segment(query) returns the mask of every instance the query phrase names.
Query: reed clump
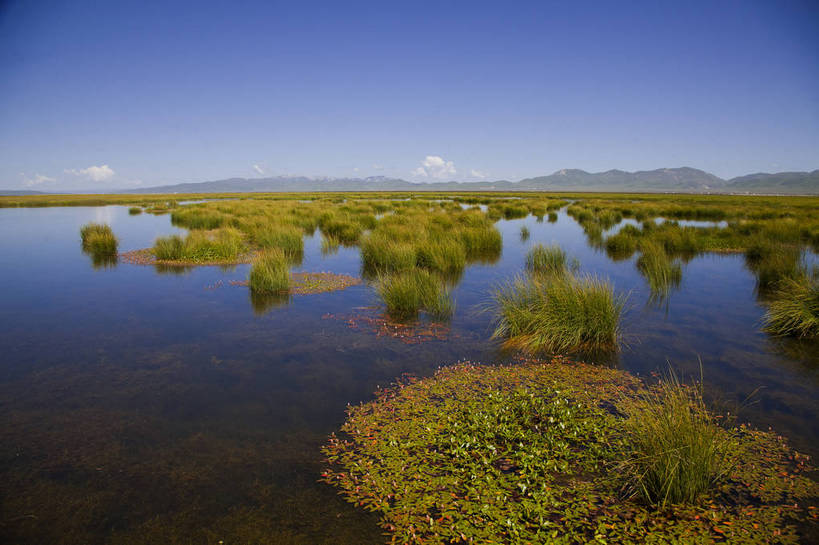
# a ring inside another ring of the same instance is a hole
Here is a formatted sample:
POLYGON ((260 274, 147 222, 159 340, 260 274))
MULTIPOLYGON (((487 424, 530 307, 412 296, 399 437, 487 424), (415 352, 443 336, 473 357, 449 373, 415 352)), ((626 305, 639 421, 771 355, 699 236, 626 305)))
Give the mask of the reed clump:
POLYGON ((304 252, 303 233, 302 229, 293 225, 280 224, 278 225, 266 225, 255 230, 252 237, 254 242, 263 249, 271 249, 275 248, 280 249, 291 262, 297 263, 301 261, 304 252))
POLYGON ((523 225, 520 229, 520 240, 523 242, 527 241, 530 237, 530 231, 527 226, 523 225))
POLYGON ((236 261, 246 249, 242 233, 234 228, 226 228, 213 231, 192 231, 184 239, 178 235, 157 238, 151 251, 159 261, 176 261, 200 263, 215 262, 227 262, 236 261))
POLYGON ((764 329, 771 334, 782 336, 789 336, 808 339, 819 339, 819 271, 814 270, 812 276, 806 273, 794 278, 787 278, 782 281, 774 294, 764 318, 764 329))
POLYGON ((116 255, 117 251, 118 241, 109 225, 105 224, 90 223, 83 226, 80 231, 83 250, 93 255, 100 256, 107 256, 116 255))
POLYGON ((506 345, 528 353, 549 352, 601 352, 617 350, 620 338, 620 319, 627 297, 615 294, 610 282, 591 276, 576 276, 570 273, 560 275, 519 277, 510 283, 495 290, 493 297, 493 306, 497 323, 493 336, 507 339, 506 345))
POLYGON ((682 277, 682 267, 671 260, 662 245, 654 241, 648 240, 642 242, 640 246, 641 254, 637 261, 637 268, 647 281, 651 292, 651 299, 659 301, 666 299, 670 293, 672 289, 679 287, 682 277))
POLYGON ((140 207, 129 207, 128 211, 129 215, 138 215, 143 213, 143 209, 140 207))
POLYGON ((254 260, 249 275, 249 287, 253 292, 261 294, 280 294, 288 291, 290 287, 289 259, 285 252, 279 248, 270 248, 260 253, 254 260))
POLYGON ((704 494, 710 491, 720 479, 731 469, 733 462, 728 454, 733 450, 734 438, 707 409, 702 397, 701 384, 690 386, 682 385, 672 371, 657 386, 625 405, 628 416, 624 424, 631 453, 622 466, 623 473, 630 478, 630 492, 640 496, 648 504, 663 507, 669 504, 694 503, 704 494))
POLYGON ((407 320, 416 318, 421 309, 435 319, 447 319, 454 311, 454 305, 450 293, 442 279, 424 269, 416 269, 382 276, 377 281, 377 292, 385 304, 390 317, 400 320, 407 320))
POLYGON ((567 257, 565 251, 558 245, 545 246, 540 244, 531 249, 526 256, 526 269, 529 273, 538 274, 547 274, 556 275, 565 273, 567 269, 567 257))

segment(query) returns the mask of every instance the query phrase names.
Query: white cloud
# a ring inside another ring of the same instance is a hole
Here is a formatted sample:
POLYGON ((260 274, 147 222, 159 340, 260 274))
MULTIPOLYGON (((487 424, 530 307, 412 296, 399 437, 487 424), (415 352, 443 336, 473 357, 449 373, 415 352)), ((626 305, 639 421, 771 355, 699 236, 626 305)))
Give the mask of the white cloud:
POLYGON ((263 175, 265 174, 264 170, 259 164, 255 164, 254 163, 253 168, 258 174, 263 175))
POLYGON ((358 167, 354 167, 353 170, 353 172, 358 173, 360 169, 358 167))
POLYGON ((470 175, 473 177, 480 178, 482 179, 487 177, 489 175, 485 172, 483 172, 479 170, 473 169, 470 170, 470 175))
POLYGON ((106 164, 98 166, 91 166, 84 169, 67 169, 63 172, 77 176, 81 176, 96 182, 108 180, 115 175, 115 171, 106 164))
POLYGON ((441 179, 453 176, 457 172, 452 161, 445 161, 441 156, 426 156, 422 162, 421 166, 413 170, 413 175, 421 177, 428 177, 441 179))
POLYGON ((372 169, 377 170, 375 171, 380 171, 384 169, 384 166, 376 163, 372 165, 372 169))
POLYGON ((35 173, 32 177, 26 177, 25 173, 20 173, 24 178, 24 185, 28 186, 32 186, 39 185, 46 183, 51 183, 56 182, 56 179, 45 175, 35 173))

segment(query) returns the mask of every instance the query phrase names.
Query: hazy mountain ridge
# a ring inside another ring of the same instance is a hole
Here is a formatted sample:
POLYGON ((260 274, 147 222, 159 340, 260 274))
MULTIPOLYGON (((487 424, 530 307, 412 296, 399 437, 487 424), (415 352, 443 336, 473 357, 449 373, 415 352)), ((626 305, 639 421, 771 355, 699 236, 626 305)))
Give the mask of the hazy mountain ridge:
MULTIPOLYGON (((757 173, 725 180, 705 171, 689 167, 681 167, 631 172, 616 169, 595 173, 577 169, 563 169, 548 175, 524 179, 517 182, 501 181, 413 183, 399 178, 376 176, 366 178, 287 176, 259 178, 233 178, 212 181, 183 183, 124 190, 111 190, 107 193, 208 193, 243 192, 427 191, 573 191, 638 192, 720 193, 787 194, 819 194, 819 170, 807 172, 757 173)), ((46 194, 44 192, 21 190, 0 190, 0 195, 46 194)), ((91 193, 95 190, 65 191, 51 193, 91 193)))
POLYGON ((615 191, 638 192, 747 193, 819 194, 819 170, 808 172, 789 172, 776 174, 760 173, 725 180, 705 171, 689 167, 680 167, 631 172, 616 170, 593 173, 578 169, 563 169, 549 175, 524 179, 517 182, 506 181, 412 183, 402 179, 380 176, 364 178, 347 178, 284 176, 250 179, 240 178, 194 183, 186 183, 129 190, 130 193, 194 192, 302 192, 325 191, 507 191, 615 191))

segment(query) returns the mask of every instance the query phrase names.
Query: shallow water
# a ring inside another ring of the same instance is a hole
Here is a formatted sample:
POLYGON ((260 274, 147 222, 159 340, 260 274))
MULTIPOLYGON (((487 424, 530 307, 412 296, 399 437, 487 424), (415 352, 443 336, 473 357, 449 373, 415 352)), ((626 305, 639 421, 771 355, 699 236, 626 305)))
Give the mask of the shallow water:
MULTIPOLYGON (((669 361, 685 376, 699 375, 700 359, 711 398, 729 408, 759 389, 739 416, 759 427, 773 426, 801 450, 817 455, 819 392, 819 349, 806 343, 775 341, 757 329, 764 310, 755 296, 755 281, 740 255, 704 255, 684 264, 682 284, 663 305, 648 304, 649 291, 631 259, 616 262, 588 244, 581 228, 561 211, 557 223, 537 223, 534 217, 497 223, 504 236, 503 256, 496 264, 470 265, 453 292, 458 305, 448 340, 411 344, 350 327, 341 317, 357 314, 377 315, 377 298, 366 284, 329 294, 297 296, 279 305, 251 300, 246 287, 230 286, 229 281, 246 279, 248 266, 161 271, 149 266, 122 264, 97 270, 80 250, 79 227, 89 221, 107 221, 120 239, 120 251, 149 247, 156 236, 177 232, 168 216, 128 215, 128 206, 0 209, 0 341, 4 356, 0 365, 0 459, 2 498, 0 537, 4 542, 97 543, 181 542, 383 543, 376 515, 361 512, 341 500, 334 489, 317 481, 321 471, 320 445, 344 420, 346 406, 370 399, 374 390, 404 373, 428 375, 437 367, 463 359, 490 362, 506 359, 491 337, 491 315, 480 311, 494 285, 521 272, 526 251, 534 244, 557 242, 581 263, 581 271, 607 276, 618 290, 631 294, 623 324, 628 345, 613 363, 641 375, 665 370, 669 361), (520 226, 528 226, 531 238, 520 241, 520 226)), ((306 238, 304 261, 298 270, 359 274, 358 249, 341 247, 336 254, 322 256, 320 234, 306 238)))

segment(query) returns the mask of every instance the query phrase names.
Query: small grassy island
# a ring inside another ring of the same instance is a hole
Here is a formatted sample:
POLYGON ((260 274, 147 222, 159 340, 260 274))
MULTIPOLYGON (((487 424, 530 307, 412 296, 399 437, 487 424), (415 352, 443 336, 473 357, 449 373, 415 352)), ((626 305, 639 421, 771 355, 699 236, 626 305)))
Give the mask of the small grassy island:
POLYGON ((556 358, 549 362, 532 360, 509 366, 479 366, 467 362, 440 369, 432 378, 405 381, 378 392, 374 401, 350 408, 341 435, 332 437, 324 450, 330 465, 322 478, 339 488, 349 501, 368 510, 380 512, 394 543, 776 543, 808 542, 816 528, 818 486, 805 456, 793 451, 775 434, 732 425, 705 410, 698 388, 682 386, 672 379, 650 389, 623 371, 556 358))

